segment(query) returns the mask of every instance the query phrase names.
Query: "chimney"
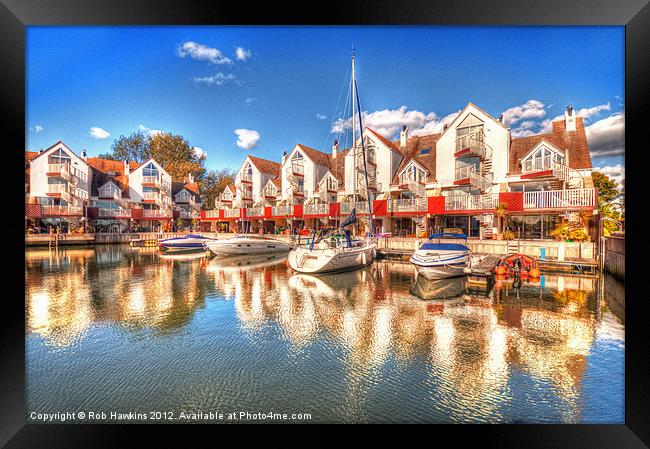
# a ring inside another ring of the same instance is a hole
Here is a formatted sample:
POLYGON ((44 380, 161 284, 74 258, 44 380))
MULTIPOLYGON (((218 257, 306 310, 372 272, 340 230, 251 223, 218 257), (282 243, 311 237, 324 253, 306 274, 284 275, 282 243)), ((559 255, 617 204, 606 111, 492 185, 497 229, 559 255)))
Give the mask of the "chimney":
POLYGON ((82 149, 81 156, 81 157, 85 162, 87 159, 87 154, 86 149, 82 149))
POLYGON ((576 131, 576 115, 574 114, 573 107, 572 105, 568 105, 566 110, 565 113, 565 130, 568 131, 576 131))
POLYGON ((130 169, 129 160, 125 160, 124 163, 124 172, 125 176, 129 176, 130 172, 130 169))
POLYGON ((287 151, 284 151, 282 157, 282 164, 283 166, 285 162, 287 157, 287 151))
POLYGON ((189 173, 188 176, 188 183, 190 184, 194 183, 194 177, 192 173, 189 173))
POLYGON ((404 148, 406 146, 408 135, 408 128, 405 124, 402 128, 402 130, 400 133, 400 147, 404 148))
POLYGON ((332 158, 336 158, 338 152, 339 146, 339 141, 337 140, 335 140, 333 145, 332 148, 332 158))
POLYGON ((448 129, 448 124, 446 123, 444 123, 443 126, 443 132, 446 131, 447 127, 448 129))
POLYGON ((503 114, 499 114, 498 117, 499 124, 500 123, 504 124, 503 123, 503 114))

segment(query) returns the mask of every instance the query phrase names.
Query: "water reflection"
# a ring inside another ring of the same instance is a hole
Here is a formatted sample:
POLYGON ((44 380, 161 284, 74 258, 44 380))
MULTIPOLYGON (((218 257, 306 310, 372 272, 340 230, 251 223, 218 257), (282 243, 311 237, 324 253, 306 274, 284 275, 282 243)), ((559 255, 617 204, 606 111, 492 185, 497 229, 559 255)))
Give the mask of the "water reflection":
MULTIPOLYGON (((605 381, 589 369, 597 337, 617 342, 623 351, 623 322, 609 315, 603 287, 593 278, 545 275, 536 283, 515 284, 500 278, 489 293, 477 294, 468 291, 465 277, 433 282, 417 278, 411 265, 378 262, 363 270, 324 276, 293 274, 286 265, 286 254, 209 258, 202 254, 189 257, 161 257, 155 249, 108 246, 95 249, 41 250, 26 252, 27 332, 41 337, 47 344, 56 347, 75 346, 90 327, 108 324, 127 330, 127 338, 156 339, 160 336, 195 337, 192 348, 201 358, 213 357, 214 369, 238 359, 238 366, 220 374, 223 378, 235 375, 231 371, 256 373, 261 362, 279 366, 298 362, 290 371, 264 371, 273 386, 290 379, 296 390, 310 390, 315 370, 330 373, 314 401, 327 409, 323 420, 363 421, 404 420, 447 422, 578 422, 603 412, 587 406, 582 387, 605 381), (216 303, 231 304, 237 328, 224 327, 225 316, 206 313, 216 303), (214 345, 206 333, 225 332, 233 345, 203 353, 214 345)), ((214 379, 216 372, 203 372, 195 359, 175 351, 170 344, 168 358, 183 357, 197 377, 214 379)), ((276 390, 256 391, 272 407, 276 390)))

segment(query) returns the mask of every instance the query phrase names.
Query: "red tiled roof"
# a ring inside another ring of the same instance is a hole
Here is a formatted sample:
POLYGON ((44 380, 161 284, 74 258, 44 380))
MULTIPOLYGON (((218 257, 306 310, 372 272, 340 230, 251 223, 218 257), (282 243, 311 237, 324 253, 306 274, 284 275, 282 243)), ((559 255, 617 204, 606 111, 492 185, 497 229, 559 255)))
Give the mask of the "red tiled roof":
POLYGON ((281 188, 281 179, 279 178, 275 178, 270 180, 278 189, 281 188))
POLYGON ((25 158, 26 162, 30 162, 33 159, 40 153, 36 152, 30 151, 25 151, 25 158))
POLYGON ((345 167, 345 156, 349 153, 350 149, 343 150, 339 150, 335 159, 330 153, 330 171, 339 183, 339 187, 343 187, 345 167))
POLYGON ((399 153, 403 153, 402 152, 400 148, 398 143, 397 146, 395 143, 390 141, 384 137, 382 136, 374 130, 370 128, 365 128, 379 138, 380 142, 381 141, 390 148, 399 153))
POLYGON ((199 196, 199 191, 198 182, 189 183, 187 182, 182 182, 172 181, 172 195, 176 195, 179 192, 184 188, 186 189, 195 195, 199 196))
POLYGON ((561 150, 568 152, 568 166, 574 169, 582 169, 591 168, 592 166, 584 124, 583 117, 576 117, 576 131, 566 131, 564 119, 552 122, 553 130, 549 133, 511 139, 509 159, 509 174, 517 174, 521 173, 521 159, 527 155, 535 146, 544 139, 561 150))
POLYGON ((280 163, 253 156, 249 155, 250 160, 261 173, 270 174, 275 176, 279 175, 281 167, 280 163))
MULTIPOLYGON (((442 133, 438 133, 428 135, 412 136, 407 139, 406 146, 400 150, 403 157, 398 167, 392 180, 393 185, 399 183, 399 173, 413 160, 429 171, 427 182, 435 182, 436 166, 436 144, 442 133), (429 153, 425 155, 419 155, 420 150, 431 148, 429 153)), ((399 141, 391 142, 395 146, 399 146, 399 141)))
MULTIPOLYGON (((98 188, 110 180, 114 181, 122 191, 123 197, 128 197, 128 189, 129 181, 124 169, 125 167, 124 161, 112 160, 95 157, 87 158, 86 162, 93 170, 91 191, 91 195, 98 195, 98 188), (109 175, 109 172, 114 172, 116 175, 109 175)), ((140 165, 136 162, 131 161, 129 164, 129 170, 132 171, 140 165)))
POLYGON ((227 188, 230 189, 233 194, 236 194, 236 185, 232 184, 230 185, 228 185, 227 188))
POLYGON ((330 155, 306 146, 301 144, 297 144, 300 148, 315 164, 323 166, 330 168, 330 155))

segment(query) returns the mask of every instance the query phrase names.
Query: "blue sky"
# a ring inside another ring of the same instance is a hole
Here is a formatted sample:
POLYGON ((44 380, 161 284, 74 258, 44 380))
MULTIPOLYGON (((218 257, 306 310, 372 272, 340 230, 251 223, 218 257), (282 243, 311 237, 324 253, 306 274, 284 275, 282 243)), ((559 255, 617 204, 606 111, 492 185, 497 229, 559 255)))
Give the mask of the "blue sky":
POLYGON ((415 134, 436 131, 470 100, 495 116, 503 112, 515 136, 540 132, 571 103, 585 116, 594 165, 617 177, 623 177, 624 69, 624 27, 215 27, 29 27, 27 33, 27 100, 26 145, 29 150, 45 149, 60 139, 78 153, 85 147, 92 156, 109 150, 114 138, 141 129, 151 133, 159 130, 181 134, 207 154, 207 168, 238 167, 247 153, 274 160, 298 142, 328 152, 337 131, 346 128, 347 122, 339 120, 344 108, 337 103, 350 70, 350 48, 354 44, 357 54, 357 72, 363 109, 367 112, 366 123, 389 137, 405 123, 415 134))

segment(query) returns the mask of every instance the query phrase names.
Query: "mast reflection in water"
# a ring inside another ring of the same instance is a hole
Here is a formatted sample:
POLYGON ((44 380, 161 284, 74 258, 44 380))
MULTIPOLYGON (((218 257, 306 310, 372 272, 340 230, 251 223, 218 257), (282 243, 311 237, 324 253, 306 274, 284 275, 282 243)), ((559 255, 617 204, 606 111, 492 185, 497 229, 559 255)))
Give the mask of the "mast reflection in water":
POLYGON ((432 285, 417 278, 411 265, 378 262, 363 270, 321 277, 291 273, 282 254, 219 258, 196 256, 165 258, 152 249, 108 245, 90 249, 28 250, 26 254, 27 362, 27 407, 29 412, 76 411, 230 411, 310 413, 317 422, 576 422, 623 423, 624 322, 618 296, 608 294, 612 279, 546 275, 536 284, 513 285, 499 280, 489 294, 471 293, 463 277, 432 285))

